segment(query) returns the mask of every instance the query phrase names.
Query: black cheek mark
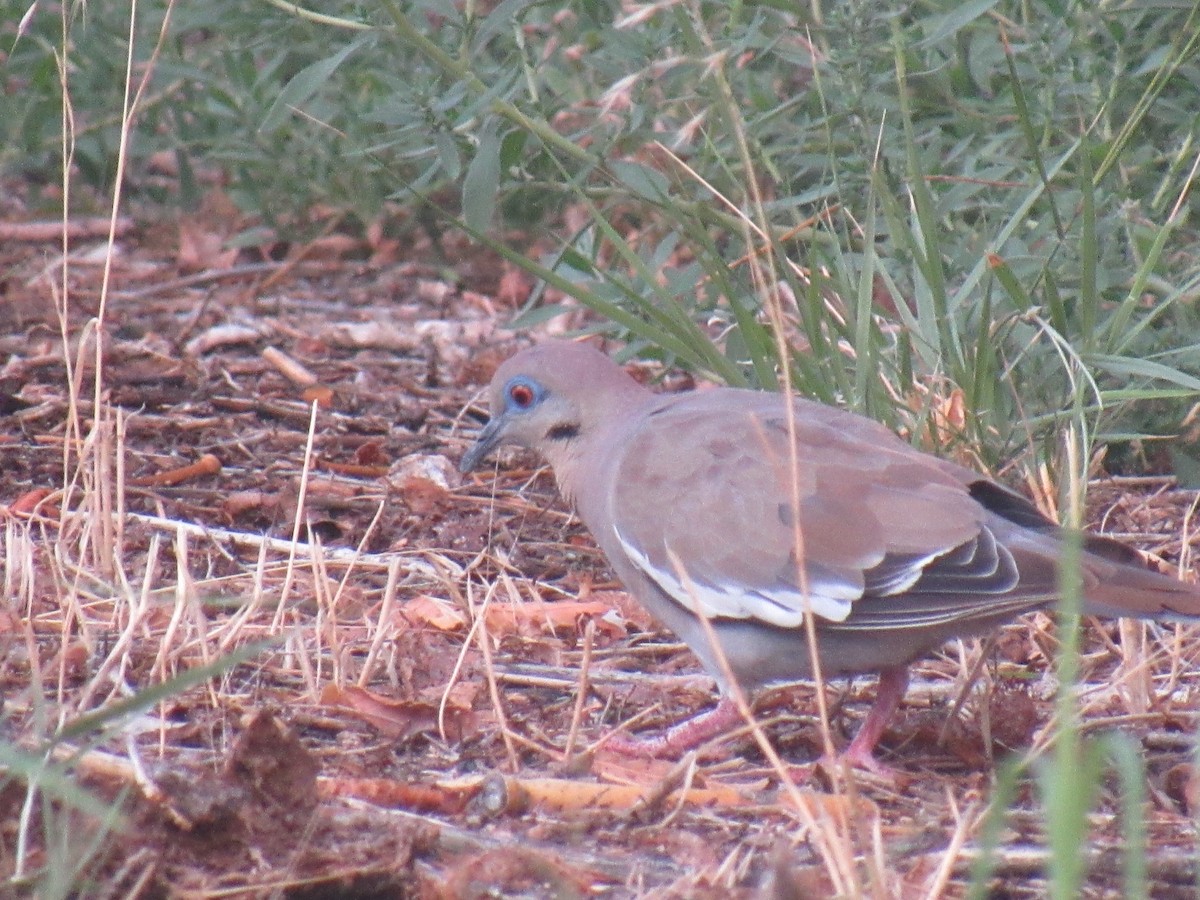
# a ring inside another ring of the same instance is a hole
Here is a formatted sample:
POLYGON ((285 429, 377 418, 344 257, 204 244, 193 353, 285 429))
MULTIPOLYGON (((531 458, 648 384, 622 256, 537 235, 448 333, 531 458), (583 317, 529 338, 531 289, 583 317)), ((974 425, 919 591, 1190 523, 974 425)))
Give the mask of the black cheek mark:
POLYGON ((578 436, 580 432, 580 427, 578 423, 561 423, 550 428, 546 434, 546 438, 553 441, 568 441, 578 436))

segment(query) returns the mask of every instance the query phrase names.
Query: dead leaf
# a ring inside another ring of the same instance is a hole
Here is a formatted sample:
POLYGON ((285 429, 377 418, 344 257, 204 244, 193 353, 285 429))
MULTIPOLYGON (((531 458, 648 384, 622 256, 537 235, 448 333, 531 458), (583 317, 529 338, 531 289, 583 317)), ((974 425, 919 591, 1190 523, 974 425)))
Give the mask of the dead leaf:
POLYGON ((586 617, 593 617, 601 631, 610 636, 619 637, 626 633, 621 617, 610 604, 602 600, 580 601, 557 600, 549 602, 494 602, 487 607, 485 615, 488 631, 494 636, 513 634, 528 635, 542 633, 552 634, 563 629, 574 631, 581 627, 581 621, 586 617))
MULTIPOLYGON (((350 710, 386 736, 400 740, 425 732, 439 732, 439 706, 433 703, 396 700, 356 686, 328 684, 322 692, 320 701, 323 705, 336 706, 350 710)), ((478 732, 478 719, 472 711, 447 704, 444 713, 445 738, 457 743, 478 732)))
POLYGON ((319 408, 328 410, 334 408, 334 401, 335 397, 334 392, 331 388, 325 385, 313 385, 304 389, 301 394, 301 398, 305 403, 310 405, 316 403, 319 408))
POLYGON ((334 233, 322 236, 315 239, 305 246, 303 255, 306 260, 331 260, 338 261, 357 256, 361 256, 366 248, 363 241, 350 235, 334 233))
POLYGON ((441 600, 425 595, 419 595, 401 606, 397 612, 405 624, 419 626, 430 626, 441 631, 457 631, 466 627, 467 616, 447 601, 441 600))
POLYGON ((1162 783, 1165 792, 1184 814, 1193 816, 1200 807, 1200 779, 1195 766, 1190 763, 1179 763, 1168 770, 1163 776, 1162 783))
POLYGON ((224 764, 225 773, 261 793, 289 806, 300 800, 307 806, 316 802, 313 789, 320 764, 294 732, 271 712, 259 709, 245 716, 239 733, 224 764))
MULTIPOLYGON (((516 635, 528 636, 555 633, 561 630, 580 631, 584 618, 592 616, 602 634, 612 637, 623 637, 627 632, 623 618, 610 604, 600 598, 588 601, 512 602, 492 602, 485 608, 484 617, 489 634, 494 638, 516 635)), ((460 631, 469 624, 468 616, 447 601, 426 595, 420 595, 399 607, 398 614, 405 626, 430 626, 441 631, 460 631)))
POLYGON ((596 893, 595 886, 607 881, 601 873, 571 862, 549 851, 515 844, 505 848, 476 853, 462 853, 440 878, 441 897, 454 898, 496 896, 530 896, 585 897, 596 893))
POLYGON ((75 641, 65 646, 51 663, 52 670, 57 673, 61 673, 64 679, 70 683, 80 683, 84 677, 90 674, 89 662, 91 655, 89 647, 81 641, 75 641))
POLYGON ((597 777, 609 783, 649 785, 659 783, 668 777, 678 764, 676 761, 637 757, 605 750, 601 748, 592 758, 591 771, 597 777))
POLYGON ((917 413, 929 410, 921 432, 921 444, 925 449, 935 450, 954 445, 965 432, 966 424, 965 395, 961 388, 955 387, 946 394, 939 394, 933 389, 922 386, 908 397, 909 406, 917 413))
POLYGON ((278 507, 279 500, 278 495, 256 490, 245 490, 233 492, 225 496, 221 506, 222 516, 226 522, 232 522, 241 516, 260 509, 264 514, 272 515, 278 507))
POLYGON ((194 218, 185 218, 179 224, 179 241, 176 257, 177 265, 182 272, 191 272, 230 269, 237 260, 240 251, 237 247, 226 248, 224 235, 206 229, 194 218))
POLYGON ((389 474, 390 482, 400 495, 404 503, 417 515, 427 515, 438 510, 446 500, 450 492, 461 485, 461 477, 456 467, 442 454, 413 454, 400 460, 389 474))
POLYGON ((510 307, 519 308, 526 302, 533 287, 533 282, 525 272, 508 263, 503 263, 502 272, 496 290, 496 300, 510 307))
POLYGON ((624 623, 641 632, 650 632, 658 629, 658 625, 642 604, 637 601, 630 593, 623 591, 598 591, 594 592, 580 591, 581 599, 587 598, 594 602, 603 604, 616 612, 624 623))
MULTIPOLYGON (((25 492, 7 507, 7 512, 14 516, 29 516, 39 511, 39 506, 48 497, 53 493, 50 489, 42 488, 36 488, 25 492)), ((41 513, 55 519, 59 513, 56 504, 47 504, 40 508, 41 513)))
POLYGON ((422 698, 436 703, 440 705, 444 696, 448 707, 466 710, 473 709, 484 687, 482 683, 478 681, 458 680, 448 690, 441 684, 434 685, 424 689, 419 693, 422 698))
POLYGON ((368 440, 356 448, 354 455, 356 465, 364 466, 378 466, 387 464, 388 460, 380 441, 376 440, 368 440))

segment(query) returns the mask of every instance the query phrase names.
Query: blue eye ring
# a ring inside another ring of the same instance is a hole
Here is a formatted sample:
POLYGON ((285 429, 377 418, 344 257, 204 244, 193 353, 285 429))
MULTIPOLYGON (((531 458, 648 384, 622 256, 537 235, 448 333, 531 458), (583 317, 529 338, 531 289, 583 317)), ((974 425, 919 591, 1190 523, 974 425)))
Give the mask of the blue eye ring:
POLYGON ((507 409, 511 411, 526 411, 537 405, 544 395, 544 390, 540 384, 524 376, 516 376, 505 385, 505 404, 507 409))

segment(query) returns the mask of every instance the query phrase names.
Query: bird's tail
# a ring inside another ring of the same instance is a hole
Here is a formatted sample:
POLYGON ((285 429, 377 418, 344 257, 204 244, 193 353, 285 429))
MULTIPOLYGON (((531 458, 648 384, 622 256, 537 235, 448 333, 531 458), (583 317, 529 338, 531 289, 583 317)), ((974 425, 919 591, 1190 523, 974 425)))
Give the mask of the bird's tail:
POLYGON ((1200 586, 1187 583, 1158 570, 1136 550, 1109 539, 1088 535, 1083 556, 1084 592, 1084 611, 1089 614, 1110 617, 1128 617, 1190 622, 1200 622, 1200 586))

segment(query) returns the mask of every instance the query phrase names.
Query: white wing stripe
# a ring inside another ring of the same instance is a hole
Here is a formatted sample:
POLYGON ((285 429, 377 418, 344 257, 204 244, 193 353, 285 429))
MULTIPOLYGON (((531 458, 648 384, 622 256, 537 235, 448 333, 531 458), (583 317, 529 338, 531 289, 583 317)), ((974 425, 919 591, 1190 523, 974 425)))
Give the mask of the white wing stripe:
MULTIPOLYGON (((641 549, 625 539, 614 525, 614 532, 628 558, 669 597, 692 613, 712 618, 754 619, 777 627, 792 628, 801 626, 806 605, 804 592, 783 586, 771 591, 771 596, 756 590, 734 590, 689 578, 686 572, 680 574, 655 566, 641 549)), ((843 622, 850 614, 853 601, 861 597, 861 591, 852 586, 836 583, 810 583, 807 601, 815 615, 830 622, 843 622)))

